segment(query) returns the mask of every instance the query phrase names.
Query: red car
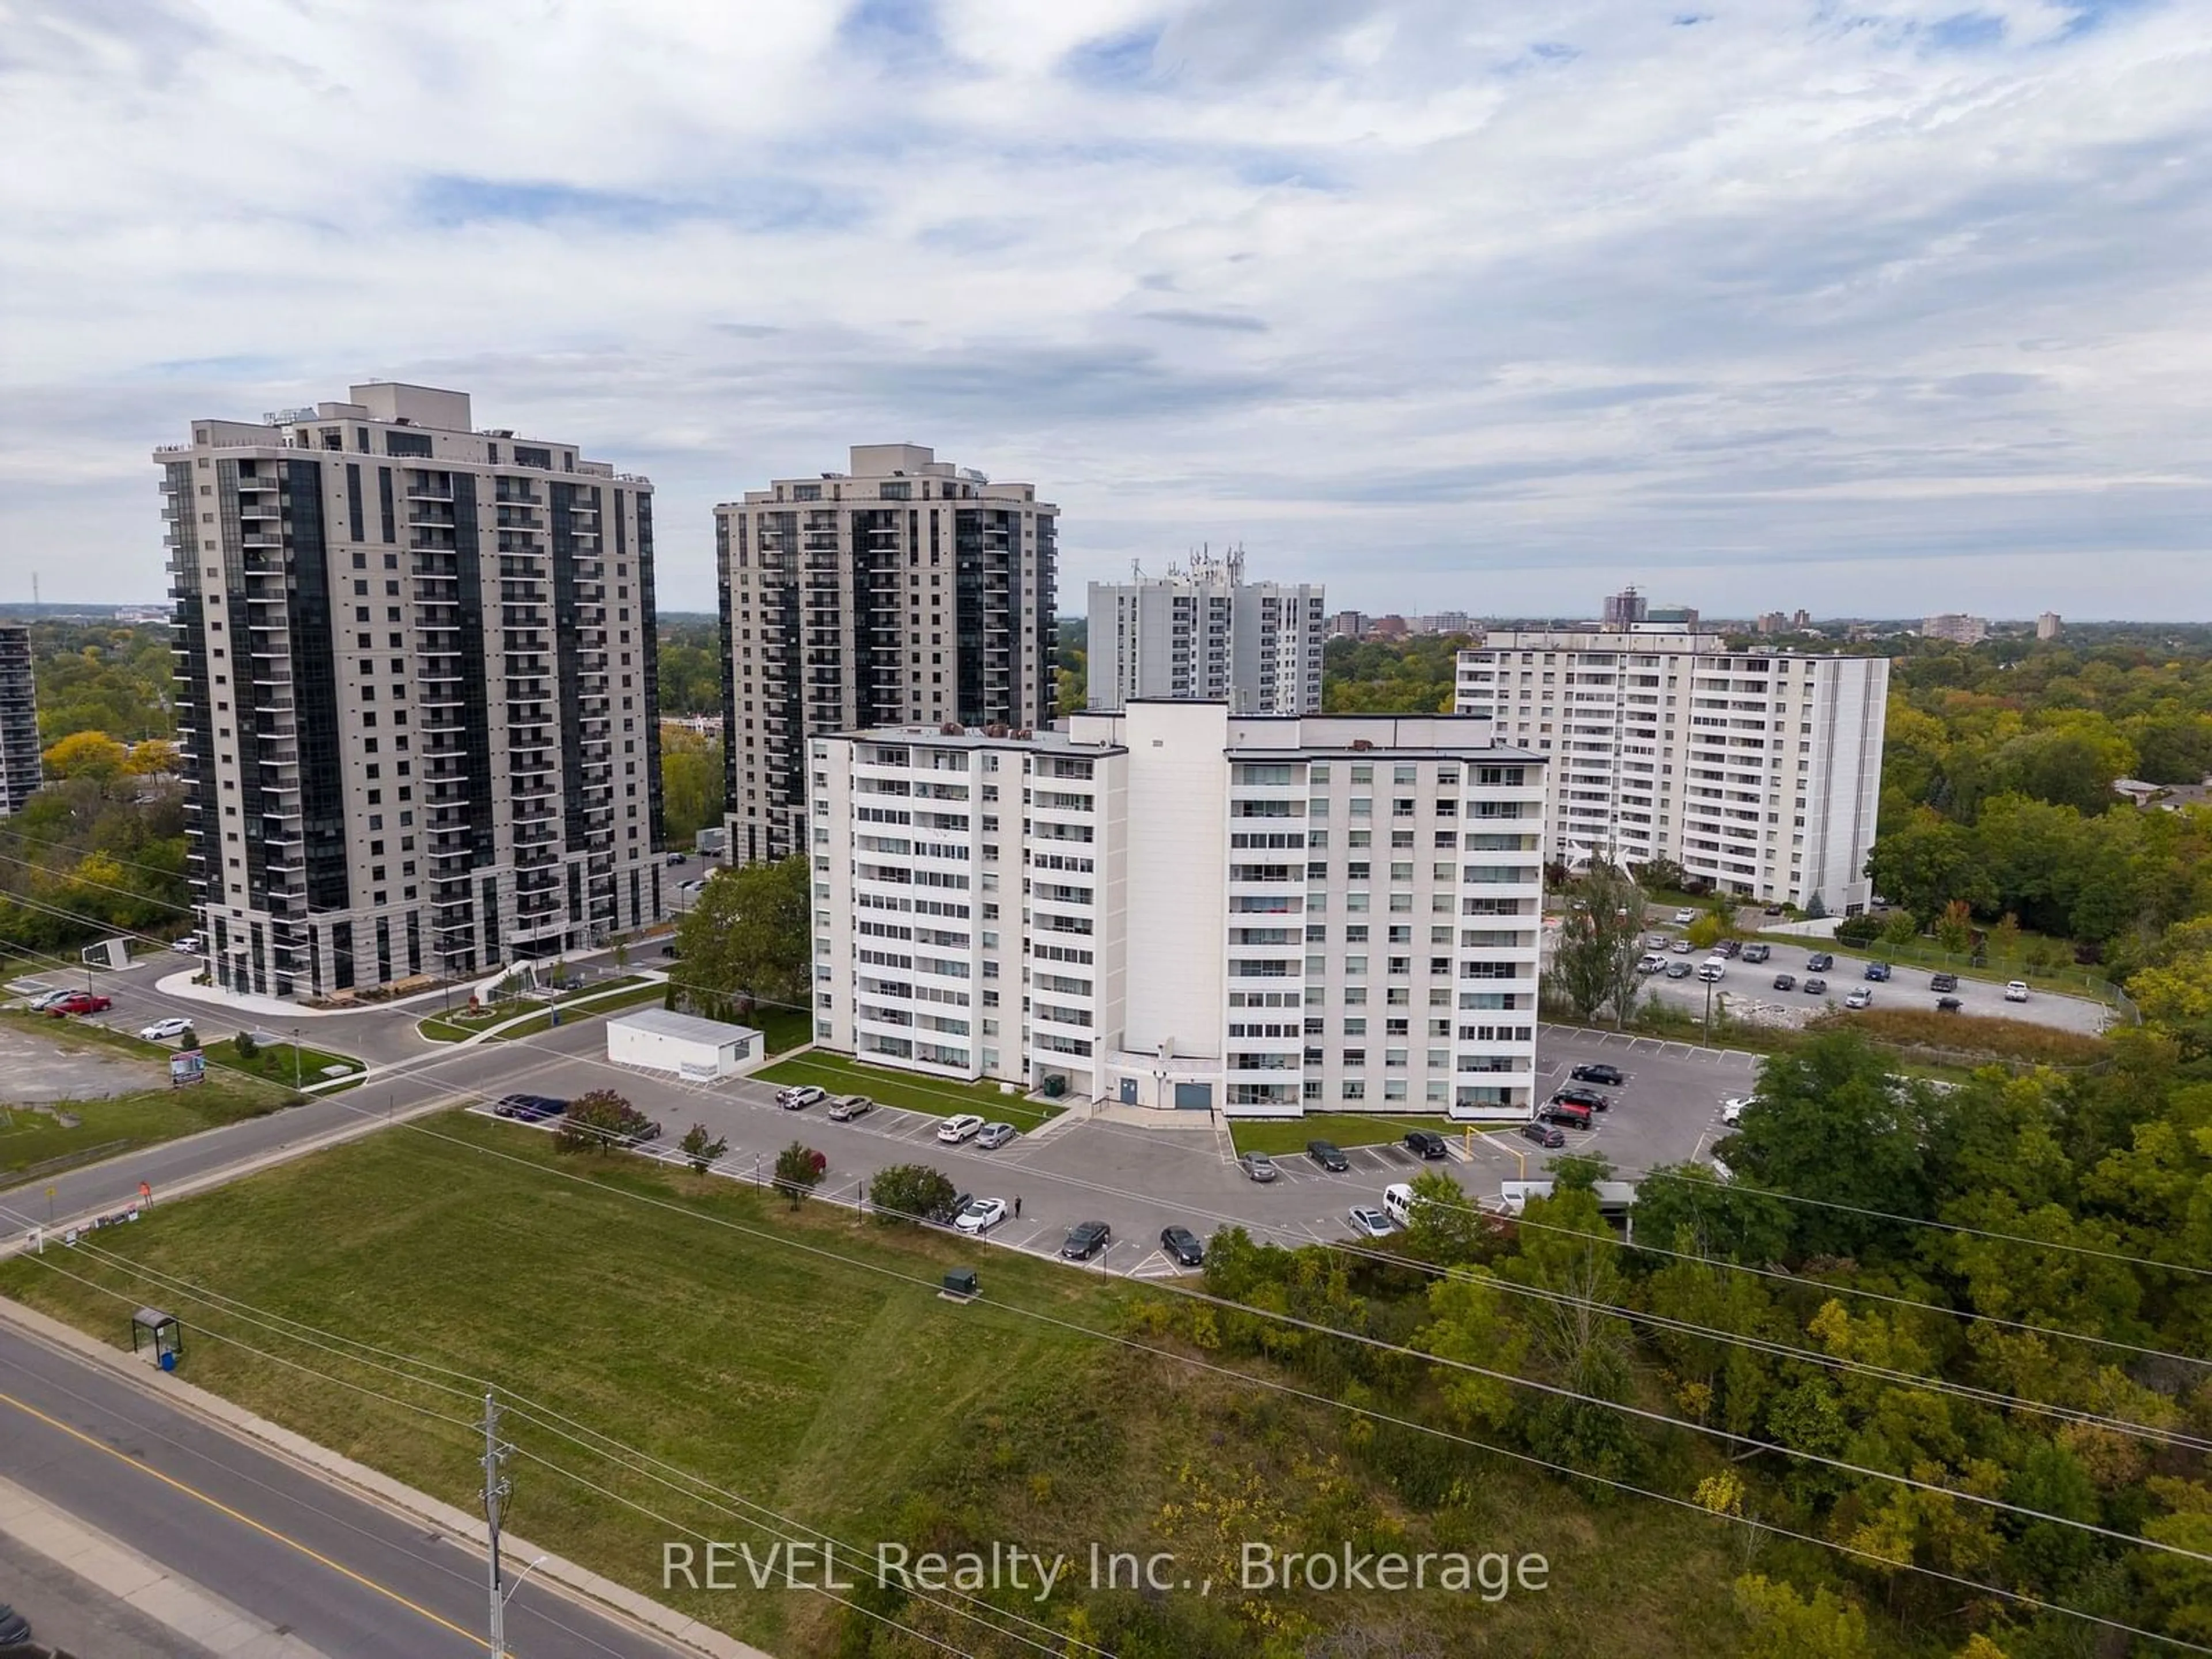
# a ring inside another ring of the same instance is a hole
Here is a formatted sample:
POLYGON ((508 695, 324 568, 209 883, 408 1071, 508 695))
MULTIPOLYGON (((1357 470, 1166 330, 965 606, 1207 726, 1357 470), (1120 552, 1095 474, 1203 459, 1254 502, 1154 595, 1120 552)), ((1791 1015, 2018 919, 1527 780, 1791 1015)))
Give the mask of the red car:
POLYGON ((56 1018, 93 1013, 109 1011, 112 1006, 112 1000, 106 996, 87 992, 73 994, 49 1006, 46 1012, 56 1018))

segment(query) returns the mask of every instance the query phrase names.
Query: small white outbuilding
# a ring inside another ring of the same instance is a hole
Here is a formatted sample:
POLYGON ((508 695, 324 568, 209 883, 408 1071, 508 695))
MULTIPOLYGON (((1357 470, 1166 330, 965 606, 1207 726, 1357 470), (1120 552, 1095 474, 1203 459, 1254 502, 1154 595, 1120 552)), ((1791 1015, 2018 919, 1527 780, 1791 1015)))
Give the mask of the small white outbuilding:
POLYGON ((757 1030, 662 1009, 650 1008, 616 1016, 606 1025, 608 1059, 612 1061, 677 1075, 687 1081, 710 1082, 750 1072, 763 1060, 763 1035, 757 1030))

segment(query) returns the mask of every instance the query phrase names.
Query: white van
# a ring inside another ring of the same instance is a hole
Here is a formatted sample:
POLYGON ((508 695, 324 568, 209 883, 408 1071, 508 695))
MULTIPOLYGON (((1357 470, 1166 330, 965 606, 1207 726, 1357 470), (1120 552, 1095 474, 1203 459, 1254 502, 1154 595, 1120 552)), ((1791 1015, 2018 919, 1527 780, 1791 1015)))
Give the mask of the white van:
POLYGON ((1393 1223, 1401 1229, 1410 1225, 1411 1208, 1414 1195, 1410 1183, 1392 1183, 1386 1188, 1383 1196, 1383 1209, 1393 1223))

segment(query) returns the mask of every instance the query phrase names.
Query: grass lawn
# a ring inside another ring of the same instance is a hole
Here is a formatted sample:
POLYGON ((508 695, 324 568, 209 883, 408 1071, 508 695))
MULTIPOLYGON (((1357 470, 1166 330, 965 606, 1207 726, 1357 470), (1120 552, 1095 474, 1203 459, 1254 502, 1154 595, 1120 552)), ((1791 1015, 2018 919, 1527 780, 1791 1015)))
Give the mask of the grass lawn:
POLYGON ((511 1000, 482 1006, 474 1014, 467 1012, 465 1006, 450 1015, 443 1014, 428 1017, 418 1022, 418 1033, 430 1041, 451 1042, 461 1041, 478 1034, 507 1019, 517 1018, 540 1006, 537 1003, 511 1000))
POLYGON ((1398 1116, 1357 1114, 1316 1114, 1295 1120, 1231 1120, 1231 1133, 1238 1153, 1258 1151, 1276 1156, 1303 1152, 1309 1140, 1324 1139, 1343 1147, 1396 1142, 1411 1128, 1427 1128, 1449 1137, 1460 1129, 1440 1116, 1398 1116))
MULTIPOLYGON (((595 999, 562 1001, 560 1011, 563 1024, 573 1024, 583 1019, 608 1015, 630 1008, 661 1003, 665 988, 658 982, 633 982, 619 991, 611 992, 595 999)), ((492 1041, 506 1041, 537 1034, 551 1029, 550 1010, 495 1034, 492 1041)))
POLYGON ((843 1055, 817 1050, 762 1068, 754 1076, 774 1084, 813 1084, 835 1093, 864 1093, 883 1104, 944 1116, 971 1112, 1031 1129, 1060 1115, 1061 1107, 1001 1092, 995 1085, 965 1083, 868 1065, 843 1055))
MULTIPOLYGON (((1340 1414, 1022 1315, 1024 1309, 1094 1329, 1134 1331, 1153 1291, 934 1232, 885 1230, 820 1203, 791 1214, 771 1194, 617 1158, 564 1163, 548 1137, 456 1114, 392 1130, 168 1206, 97 1246, 0 1262, 0 1290, 112 1343, 130 1307, 156 1299, 185 1322, 186 1378, 463 1509, 478 1481, 477 1380, 507 1397, 516 1532, 788 1659, 872 1652, 871 1622, 805 1590, 659 1591, 663 1540, 768 1541, 728 1498, 695 1498, 551 1431, 532 1399, 723 1489, 866 1550, 878 1539, 957 1551, 1004 1540, 1048 1553, 1173 1550, 1191 1571, 1233 1571, 1233 1539, 1267 1536, 1285 1548, 1348 1535, 1368 1547, 1544 1553, 1552 1589, 1488 1605, 1468 1595, 1323 1594, 1267 1604, 1270 1626, 1287 1616, 1346 1635, 1385 1623, 1415 1652, 1708 1656, 1730 1625, 1726 1584, 1742 1563, 1723 1527, 1648 1504, 1585 1504, 1581 1492, 1438 1440, 1358 1442, 1340 1414), (270 1328, 271 1313, 449 1370, 409 1380, 270 1328), (944 1269, 977 1264, 984 1298, 956 1307, 933 1293, 944 1269), (1428 1497, 1411 1504, 1383 1470, 1417 1468, 1428 1497)), ((1146 1612, 1152 1639, 1115 1650, 1212 1656, 1261 1652, 1267 1638, 1219 1594, 1171 1597, 1146 1612)), ((882 1601, 875 1608, 937 1639, 895 1651, 1030 1652, 920 1599, 882 1601)), ((1133 1608, 1091 1594, 1079 1565, 1047 1604, 1027 1590, 993 1599, 1062 1631, 1075 1607, 1133 1608)), ((1795 1565, 1772 1545, 1763 1571, 1795 1565)))
POLYGON ((295 1073, 295 1045, 283 1043, 259 1046, 251 1058, 240 1055, 235 1037, 210 1042, 202 1032, 204 1051, 210 1066, 241 1070, 291 1091, 296 1075, 301 1088, 324 1081, 325 1067, 343 1066, 357 1074, 366 1069, 362 1061, 354 1057, 299 1045, 295 1073))
POLYGON ((763 1032, 765 1053, 780 1054, 805 1045, 812 1039, 812 1017, 805 1010, 757 1007, 749 1022, 763 1032))
POLYGON ((36 1026, 42 1035, 62 1047, 114 1048, 145 1059, 146 1089, 108 1098, 62 1103, 58 1109, 79 1121, 66 1127, 51 1112, 0 1105, 0 1185, 24 1171, 58 1160, 89 1161, 276 1110, 293 1093, 288 1083, 282 1086, 211 1068, 201 1084, 173 1089, 167 1082, 167 1048, 74 1021, 64 1028, 60 1022, 11 1013, 5 1017, 36 1026))

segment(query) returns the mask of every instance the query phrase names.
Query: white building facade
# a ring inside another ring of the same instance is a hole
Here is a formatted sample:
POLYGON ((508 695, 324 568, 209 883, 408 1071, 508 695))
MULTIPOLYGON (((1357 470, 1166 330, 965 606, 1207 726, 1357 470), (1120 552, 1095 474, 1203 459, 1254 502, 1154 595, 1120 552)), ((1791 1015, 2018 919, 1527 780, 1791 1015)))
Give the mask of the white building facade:
POLYGON ((1455 709, 1495 723, 1499 737, 1547 757, 1548 854, 1573 867, 1600 854, 1633 866, 1668 859, 1721 891, 1844 915, 1865 908, 1872 890, 1864 870, 1876 827, 1889 665, 1887 659, 1728 649, 1720 636, 1639 632, 1497 633, 1458 654, 1455 709))
POLYGON ((1223 704, 1163 700, 1073 717, 1066 733, 918 726, 818 737, 810 741, 817 1042, 873 1061, 939 1075, 1041 1087, 1056 1074, 1072 1093, 1148 1108, 1218 1110, 1232 1116, 1294 1116, 1317 1111, 1426 1112, 1476 1121, 1525 1119, 1532 1103, 1544 830, 1543 759, 1494 741, 1491 723, 1453 716, 1236 717, 1223 704))
POLYGON ((1140 700, 1181 699, 1223 702, 1237 714, 1297 714, 1319 712, 1328 623, 1322 586, 1246 582, 1243 553, 1200 556, 1161 577, 1089 585, 1087 617, 1088 707, 1106 713, 1140 700))

